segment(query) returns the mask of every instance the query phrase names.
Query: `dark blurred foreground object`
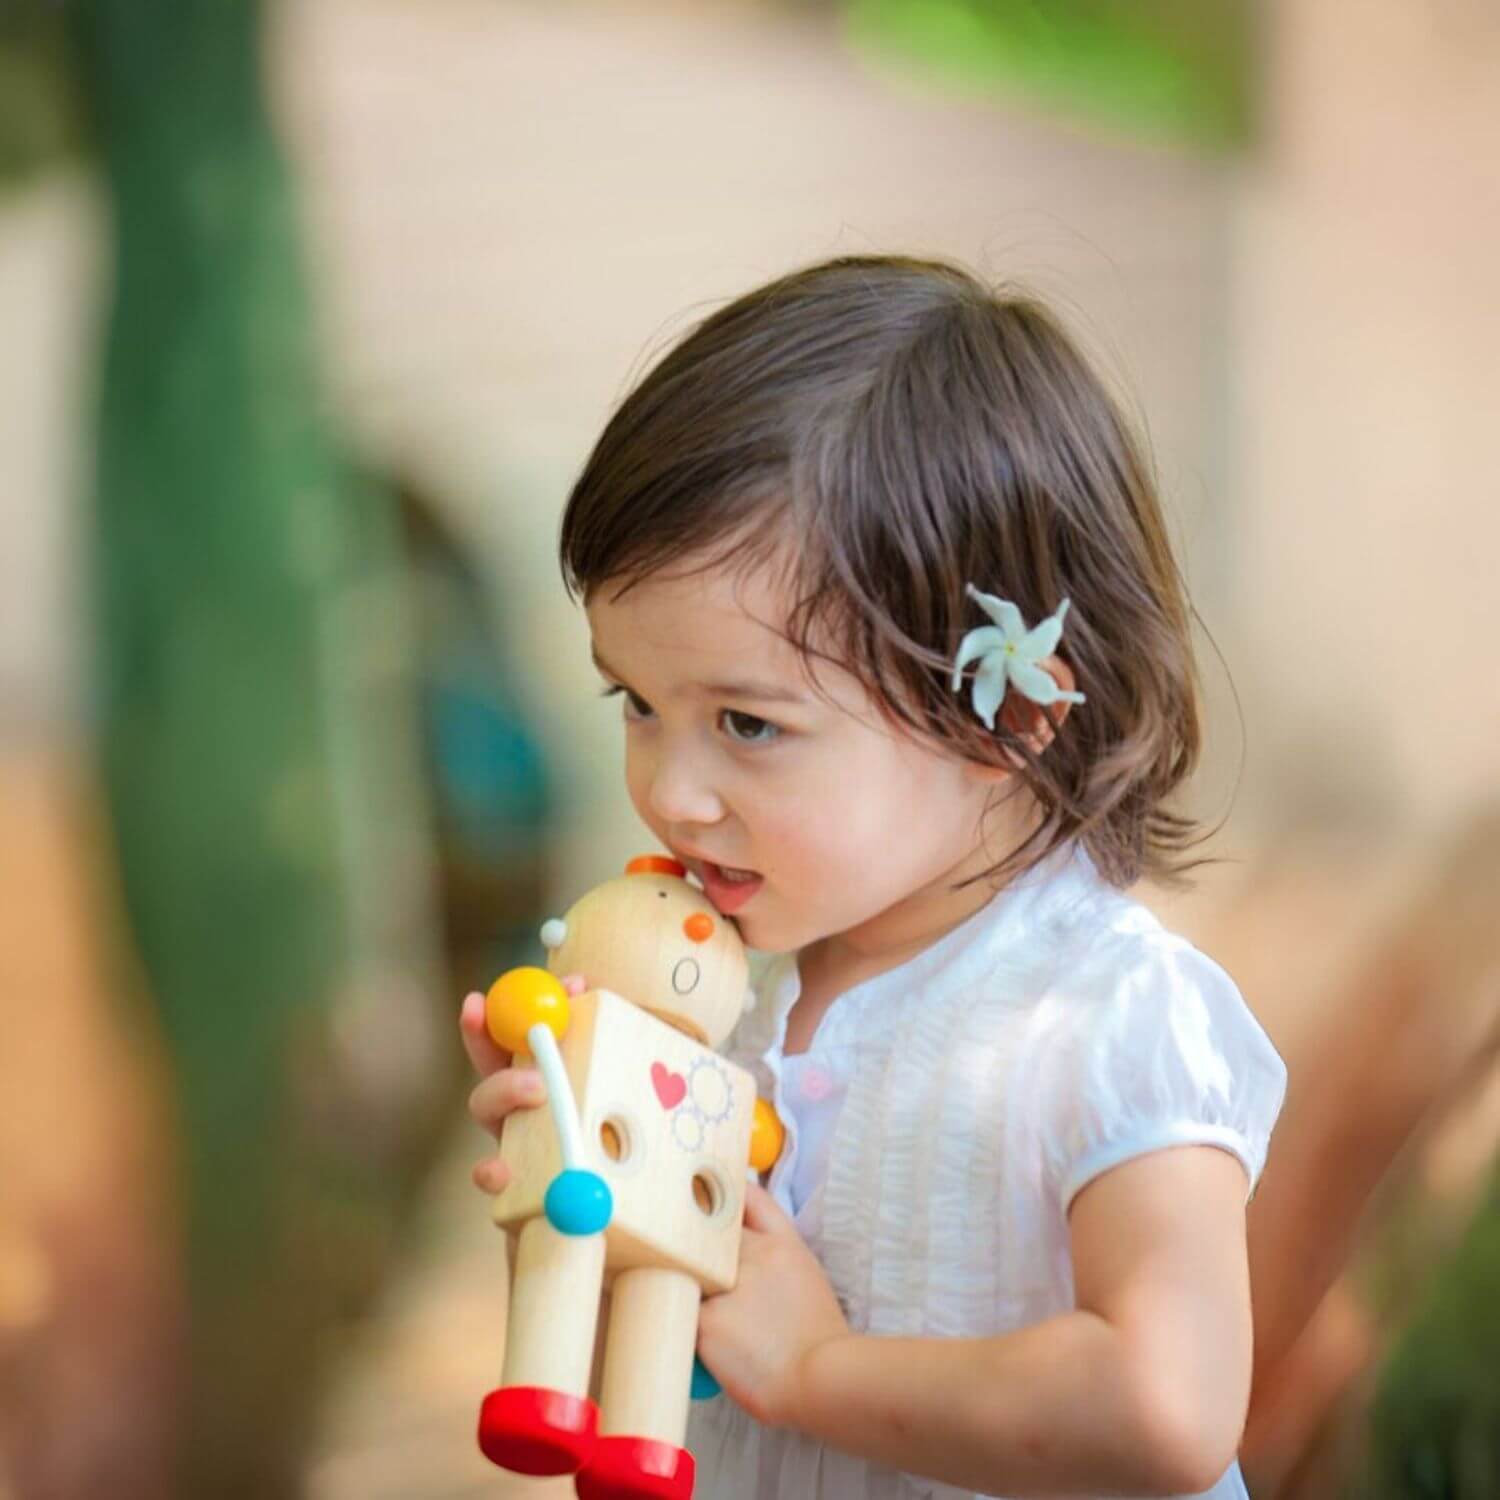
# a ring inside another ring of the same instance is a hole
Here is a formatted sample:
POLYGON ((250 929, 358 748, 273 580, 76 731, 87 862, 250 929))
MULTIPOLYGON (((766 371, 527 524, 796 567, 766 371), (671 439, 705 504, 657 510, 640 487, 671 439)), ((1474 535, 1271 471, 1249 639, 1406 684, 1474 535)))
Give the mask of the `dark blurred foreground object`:
POLYGON ((852 41, 875 54, 905 59, 953 86, 973 91, 1014 93, 1120 131, 1218 150, 1240 145, 1252 132, 1254 14, 1248 0, 845 0, 852 41))
POLYGON ((115 277, 100 400, 94 555, 100 755, 128 928, 175 1073, 189 1309, 176 1497, 271 1500, 294 1495, 332 1333, 374 1294, 437 1128, 448 1121, 453 998, 440 972, 432 846, 421 767, 410 606, 396 508, 387 493, 356 483, 333 442, 314 366, 310 310, 299 266, 289 186, 261 104, 259 7, 248 0, 80 0, 73 13, 83 89, 112 197, 115 277))

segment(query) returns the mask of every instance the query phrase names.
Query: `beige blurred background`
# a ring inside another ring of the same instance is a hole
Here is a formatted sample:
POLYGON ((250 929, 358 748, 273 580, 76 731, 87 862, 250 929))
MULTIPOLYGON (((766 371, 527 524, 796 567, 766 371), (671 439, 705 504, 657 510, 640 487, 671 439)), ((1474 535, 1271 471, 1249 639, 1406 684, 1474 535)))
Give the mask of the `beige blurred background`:
MULTIPOLYGON (((1197 606, 1223 657, 1204 649, 1212 741, 1198 805, 1227 820, 1213 847, 1226 858, 1190 895, 1152 898, 1225 957, 1284 1050, 1316 1056, 1320 1003, 1348 1004, 1348 983, 1426 892, 1453 836, 1497 799, 1500 488, 1493 434, 1500 398, 1500 12, 1482 0, 1268 0, 1259 139, 1235 156, 1145 144, 1004 99, 963 99, 859 60, 828 13, 755 7, 455 0, 304 0, 277 13, 274 74, 278 115, 299 179, 329 374, 354 444, 370 464, 419 482, 481 562, 529 708, 555 757, 563 795, 553 903, 603 876, 643 845, 619 786, 616 713, 595 697, 582 622, 560 587, 553 549, 562 499, 603 419, 652 352, 715 302, 799 263, 841 252, 897 250, 944 255, 1032 286, 1061 305, 1145 419, 1197 606)), ((89 802, 80 620, 80 433, 92 392, 93 329, 105 280, 99 192, 81 169, 52 173, 0 202, 0 962, 5 1004, 54 1011, 56 1050, 81 1009, 51 995, 97 991, 95 884, 85 875, 89 802)), ((314 1500, 545 1492, 491 1471, 472 1449, 473 1409, 498 1369, 503 1266, 466 1165, 481 1143, 460 1124, 411 1248, 373 1317, 343 1345, 307 1488, 314 1500)), ((1468 1184, 1494 1144, 1494 1102, 1466 1116, 1470 1156, 1453 1169, 1468 1184)), ((1464 975, 1491 973, 1493 935, 1464 929, 1477 954, 1464 975)), ((1454 1042, 1454 1076, 1483 1027, 1469 1019, 1454 1042)), ((1491 1013, 1465 989, 1450 1004, 1491 1013)))

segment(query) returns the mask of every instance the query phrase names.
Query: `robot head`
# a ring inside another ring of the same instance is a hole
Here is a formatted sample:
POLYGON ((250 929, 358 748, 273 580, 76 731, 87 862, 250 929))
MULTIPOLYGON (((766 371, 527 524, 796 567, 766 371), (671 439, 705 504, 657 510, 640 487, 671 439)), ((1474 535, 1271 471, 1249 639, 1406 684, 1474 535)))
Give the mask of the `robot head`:
POLYGON ((581 973, 592 987, 609 989, 715 1049, 722 1043, 746 1008, 749 964, 738 932, 685 877, 685 867, 668 857, 652 855, 630 861, 625 874, 593 888, 573 905, 562 920, 548 921, 541 930, 551 972, 558 975, 581 973))

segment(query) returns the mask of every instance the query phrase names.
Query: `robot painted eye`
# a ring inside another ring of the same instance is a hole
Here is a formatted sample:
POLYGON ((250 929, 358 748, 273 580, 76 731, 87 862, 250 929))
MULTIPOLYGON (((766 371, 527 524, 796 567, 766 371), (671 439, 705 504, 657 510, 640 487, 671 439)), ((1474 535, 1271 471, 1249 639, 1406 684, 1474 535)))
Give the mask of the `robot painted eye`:
POLYGON ((690 994, 696 987, 702 975, 698 963, 693 958, 684 958, 675 965, 672 974, 672 983, 674 991, 680 995, 690 994))

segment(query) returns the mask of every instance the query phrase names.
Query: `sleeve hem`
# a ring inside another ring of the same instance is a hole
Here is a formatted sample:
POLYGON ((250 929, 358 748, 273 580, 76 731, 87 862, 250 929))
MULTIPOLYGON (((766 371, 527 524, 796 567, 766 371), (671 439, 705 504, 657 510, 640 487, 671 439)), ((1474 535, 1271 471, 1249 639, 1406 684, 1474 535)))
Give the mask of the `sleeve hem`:
POLYGON ((1064 1181, 1061 1204, 1065 1214, 1078 1193, 1093 1179, 1130 1160, 1159 1150, 1182 1146, 1201 1145, 1219 1148, 1235 1156, 1245 1168, 1248 1177, 1247 1202, 1253 1195, 1259 1174, 1259 1162, 1246 1137, 1236 1129, 1195 1121, 1183 1121, 1106 1143, 1088 1152, 1072 1165, 1064 1181))

